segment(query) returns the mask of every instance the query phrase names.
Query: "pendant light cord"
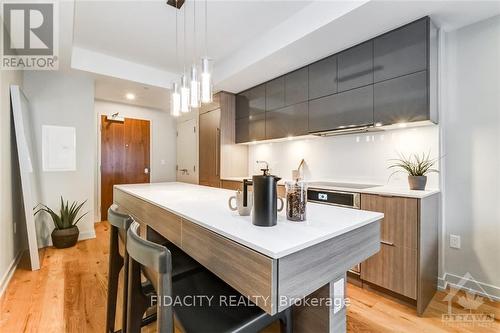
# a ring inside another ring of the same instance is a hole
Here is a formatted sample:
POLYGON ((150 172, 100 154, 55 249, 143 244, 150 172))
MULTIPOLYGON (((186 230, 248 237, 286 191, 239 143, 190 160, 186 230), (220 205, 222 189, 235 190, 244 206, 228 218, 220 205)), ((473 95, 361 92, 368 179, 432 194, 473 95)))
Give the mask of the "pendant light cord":
POLYGON ((205 55, 208 59, 208 13, 207 15, 208 9, 208 0, 205 0, 205 55))
POLYGON ((196 24, 196 0, 194 0, 193 3, 193 65, 196 64, 196 24))
POLYGON ((184 11, 184 23, 183 21, 184 26, 183 31, 184 29, 183 37, 184 41, 183 50, 184 48, 183 55, 183 72, 185 76, 186 74, 186 65, 185 67, 186 61, 186 10, 187 6, 185 6, 184 11))
POLYGON ((175 20, 175 64, 176 70, 177 70, 179 66, 178 47, 178 10, 177 8, 178 4, 178 0, 176 0, 175 3, 176 3, 175 20))

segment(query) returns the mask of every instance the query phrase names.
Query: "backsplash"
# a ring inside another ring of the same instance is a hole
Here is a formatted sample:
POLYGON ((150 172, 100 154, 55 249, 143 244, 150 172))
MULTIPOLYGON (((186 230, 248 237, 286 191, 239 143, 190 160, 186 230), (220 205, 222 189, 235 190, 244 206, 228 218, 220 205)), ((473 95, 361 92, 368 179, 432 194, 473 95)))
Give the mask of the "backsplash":
MULTIPOLYGON (((265 160, 269 162, 272 173, 286 179, 291 179, 291 170, 297 168, 303 157, 306 163, 304 175, 306 180, 325 180, 346 181, 404 187, 408 186, 406 174, 396 173, 389 179, 393 170, 388 169, 390 163, 389 159, 397 157, 398 151, 405 154, 414 153, 426 153, 430 151, 431 157, 435 158, 439 156, 439 127, 434 125, 404 129, 397 129, 377 132, 337 136, 300 139, 290 141, 254 144, 249 146, 249 170, 252 175, 260 173, 256 160, 265 160)), ((439 175, 434 173, 428 176, 427 188, 439 188, 439 175)))

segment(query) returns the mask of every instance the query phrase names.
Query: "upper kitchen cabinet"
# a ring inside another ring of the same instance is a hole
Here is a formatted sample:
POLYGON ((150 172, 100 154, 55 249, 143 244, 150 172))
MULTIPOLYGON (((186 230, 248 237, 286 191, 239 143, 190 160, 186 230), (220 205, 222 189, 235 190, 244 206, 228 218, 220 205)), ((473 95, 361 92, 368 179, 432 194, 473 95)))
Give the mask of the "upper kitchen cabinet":
POLYGON ((309 99, 314 99, 325 96, 333 94, 337 92, 337 57, 334 55, 322 60, 312 64, 308 67, 309 71, 309 85, 308 89, 309 93, 309 99))
POLYGON ((236 97, 236 118, 244 118, 260 113, 265 112, 265 108, 266 90, 265 83, 240 93, 236 97))
POLYGON ((266 115, 266 124, 265 129, 266 135, 266 139, 274 139, 308 134, 308 105, 307 101, 302 103, 296 104, 279 109, 267 112, 266 115))
POLYGON ((427 80, 427 70, 416 73, 384 81, 374 84, 374 122, 378 125, 386 125, 419 121, 429 120, 429 100, 427 80))
POLYGON ((236 143, 245 143, 255 141, 264 140, 266 135, 266 113, 262 113, 254 115, 244 118, 236 119, 235 127, 236 131, 236 143))
POLYGON ((422 70, 426 70, 428 66, 428 45, 429 37, 430 19, 426 17, 397 29, 374 39, 374 81, 377 82, 417 72, 422 70))
POLYGON ((284 81, 285 83, 285 105, 288 106, 299 103, 308 101, 308 69, 309 68, 305 67, 285 75, 284 81))
POLYGON ((338 91, 340 92, 368 85, 373 83, 373 41, 370 41, 357 45, 338 54, 337 58, 338 64, 338 91))
POLYGON ((318 132, 373 124, 373 85, 367 86, 316 99, 309 102, 309 132, 313 133, 318 132))
POLYGON ((266 91, 265 95, 266 111, 281 108, 285 106, 285 89, 284 76, 282 76, 265 83, 266 91))

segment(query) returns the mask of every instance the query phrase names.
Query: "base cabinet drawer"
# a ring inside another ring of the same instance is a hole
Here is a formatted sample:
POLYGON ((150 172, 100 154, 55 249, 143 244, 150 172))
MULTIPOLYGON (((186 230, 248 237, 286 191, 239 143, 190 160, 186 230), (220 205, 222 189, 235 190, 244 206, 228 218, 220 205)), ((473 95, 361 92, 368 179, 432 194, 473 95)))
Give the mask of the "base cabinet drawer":
POLYGON ((413 299, 417 299, 417 250, 409 248, 381 244, 380 252, 369 258, 361 264, 361 279, 413 299))

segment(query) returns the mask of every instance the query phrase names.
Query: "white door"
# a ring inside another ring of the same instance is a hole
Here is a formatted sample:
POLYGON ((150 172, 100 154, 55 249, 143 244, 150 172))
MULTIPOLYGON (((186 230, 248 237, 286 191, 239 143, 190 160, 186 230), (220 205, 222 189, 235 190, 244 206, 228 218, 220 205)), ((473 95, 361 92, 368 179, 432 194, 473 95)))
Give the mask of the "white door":
POLYGON ((196 119, 192 119, 182 122, 177 123, 177 181, 198 184, 198 138, 197 123, 196 119))

